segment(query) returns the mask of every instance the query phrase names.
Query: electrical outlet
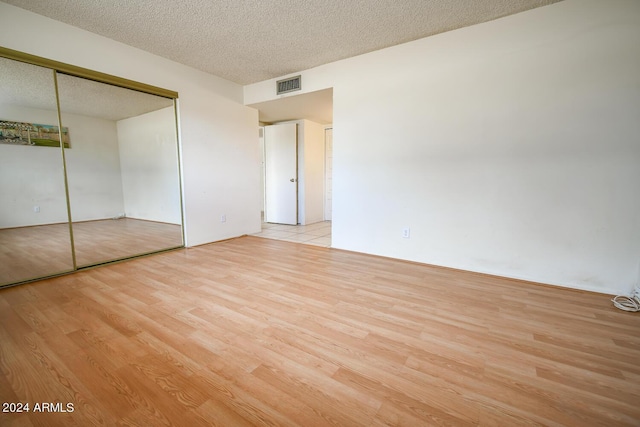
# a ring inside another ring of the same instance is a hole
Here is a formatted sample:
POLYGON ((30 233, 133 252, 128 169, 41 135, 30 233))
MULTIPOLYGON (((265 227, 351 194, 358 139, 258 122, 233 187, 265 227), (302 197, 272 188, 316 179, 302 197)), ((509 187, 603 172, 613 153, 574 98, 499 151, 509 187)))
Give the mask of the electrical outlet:
POLYGON ((222 223, 226 222, 226 216, 224 213, 222 216, 221 214, 220 221, 222 223))
POLYGON ((39 213, 40 211, 40 206, 34 206, 33 209, 34 213, 39 213))
POLYGON ((402 231, 402 237, 408 239, 410 238, 410 228, 408 227, 404 227, 402 231))

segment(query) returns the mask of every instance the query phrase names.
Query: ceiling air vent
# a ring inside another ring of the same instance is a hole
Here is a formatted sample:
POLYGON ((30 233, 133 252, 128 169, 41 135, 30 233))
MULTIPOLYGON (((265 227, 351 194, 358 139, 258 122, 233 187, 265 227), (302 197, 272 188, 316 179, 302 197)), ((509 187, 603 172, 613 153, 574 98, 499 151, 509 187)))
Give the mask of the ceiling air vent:
POLYGON ((301 89, 301 75, 277 81, 277 95, 289 92, 296 91, 301 89))

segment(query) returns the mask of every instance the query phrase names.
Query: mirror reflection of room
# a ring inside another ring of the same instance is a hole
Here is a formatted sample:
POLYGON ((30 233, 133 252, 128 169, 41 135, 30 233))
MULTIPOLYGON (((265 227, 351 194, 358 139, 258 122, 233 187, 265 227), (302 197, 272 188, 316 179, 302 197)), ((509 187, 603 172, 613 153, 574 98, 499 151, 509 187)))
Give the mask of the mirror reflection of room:
POLYGON ((74 242, 77 265, 81 267, 182 245, 182 233, 175 117, 173 100, 166 98, 59 73, 58 82, 62 126, 69 129, 71 147, 65 151, 74 242))
POLYGON ((0 58, 0 194, 0 286, 65 273, 84 267, 182 246, 183 238, 177 133, 174 99, 150 94, 56 72, 51 69, 5 58, 0 58))

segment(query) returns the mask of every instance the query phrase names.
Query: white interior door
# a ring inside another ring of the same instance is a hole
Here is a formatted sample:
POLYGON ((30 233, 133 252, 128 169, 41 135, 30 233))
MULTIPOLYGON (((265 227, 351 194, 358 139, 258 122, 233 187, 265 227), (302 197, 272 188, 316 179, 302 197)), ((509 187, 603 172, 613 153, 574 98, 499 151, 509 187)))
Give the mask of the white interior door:
POLYGON ((298 221, 297 182, 297 124, 282 124, 278 125, 264 126, 265 171, 265 222, 296 225, 298 221))

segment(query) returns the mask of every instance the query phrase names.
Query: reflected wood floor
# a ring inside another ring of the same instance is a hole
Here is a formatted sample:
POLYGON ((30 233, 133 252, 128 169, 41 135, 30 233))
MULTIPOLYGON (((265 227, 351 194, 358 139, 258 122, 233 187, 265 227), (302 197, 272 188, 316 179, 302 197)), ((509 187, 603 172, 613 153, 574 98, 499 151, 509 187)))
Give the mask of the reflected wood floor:
POLYGON ((269 425, 274 426, 376 426, 391 425, 516 426, 523 425, 605 426, 640 425, 640 316, 614 309, 607 296, 552 287, 306 245, 245 236, 225 242, 164 253, 0 291, 0 392, 2 402, 45 402, 74 403, 74 413, 0 414, 0 426, 128 425, 223 426, 269 425))
MULTIPOLYGON (((104 220, 77 222, 73 224, 76 253, 78 266, 85 266, 181 245, 182 241, 180 225, 126 218, 115 220, 104 220)), ((73 264, 68 224, 57 224, 14 228, 0 229, 0 284, 12 283, 73 270, 73 264)))

